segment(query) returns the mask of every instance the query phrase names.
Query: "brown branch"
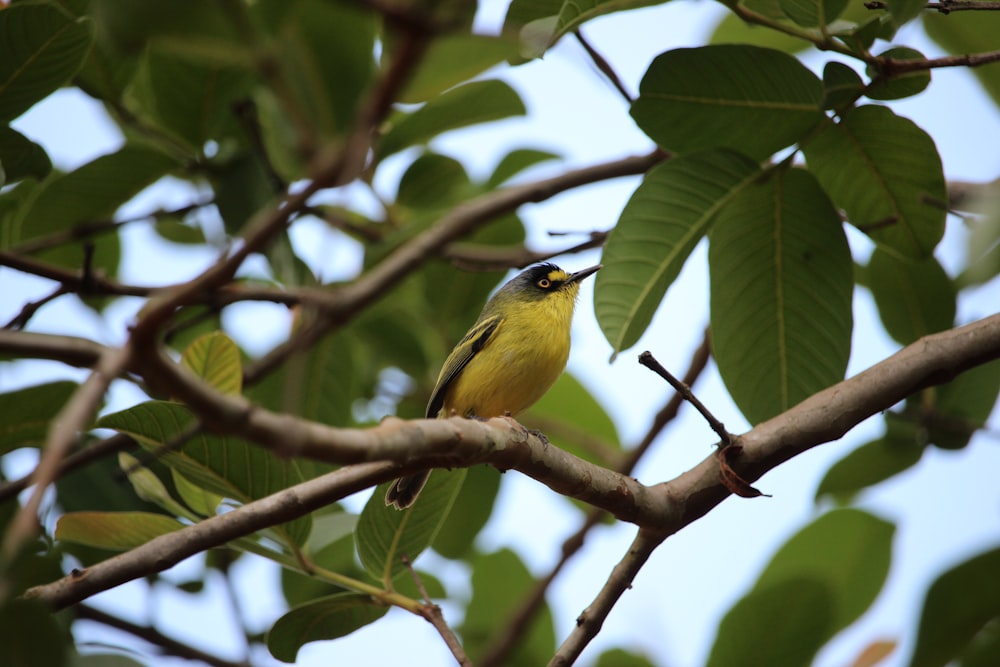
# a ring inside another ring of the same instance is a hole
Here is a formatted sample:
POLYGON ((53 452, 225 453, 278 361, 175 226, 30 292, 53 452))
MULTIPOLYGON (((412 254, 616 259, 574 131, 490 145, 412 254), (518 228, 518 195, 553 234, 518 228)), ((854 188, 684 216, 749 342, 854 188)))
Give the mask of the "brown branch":
POLYGON ((681 397, 689 402, 702 416, 717 435, 724 446, 731 444, 733 437, 725 428, 722 422, 717 419, 692 392, 689 386, 678 380, 657 361, 650 352, 646 351, 639 355, 639 363, 648 368, 668 382, 681 397))
POLYGON ((84 272, 73 271, 7 250, 0 250, 0 266, 6 266, 21 272, 34 275, 61 283, 67 290, 84 295, 96 295, 149 296, 156 288, 121 284, 105 277, 84 272))
POLYGON ((403 554, 402 559, 417 587, 424 601, 420 609, 420 613, 438 632, 460 666, 467 667, 472 667, 473 663, 469 658, 460 642, 445 620, 440 607, 432 601, 419 574, 413 567, 408 557, 403 554))
POLYGON ((955 55, 929 59, 903 59, 876 57, 870 61, 880 74, 887 76, 893 76, 910 72, 917 71, 951 67, 974 67, 1000 61, 1000 50, 973 54, 955 55))
MULTIPOLYGON (((226 432, 239 434, 283 454, 299 454, 330 462, 380 461, 346 468, 157 539, 84 572, 28 591, 30 596, 41 597, 59 608, 148 573, 164 570, 185 557, 271 525, 287 521, 372 484, 429 466, 462 466, 488 462, 502 468, 514 468, 546 484, 555 491, 591 503, 660 536, 668 536, 707 513, 730 494, 719 478, 719 460, 713 455, 670 482, 647 487, 633 479, 581 461, 528 433, 509 418, 497 418, 484 422, 459 418, 405 421, 391 418, 370 429, 339 429, 268 412, 237 397, 221 396, 182 369, 183 377, 172 380, 194 400, 196 409, 226 432), (385 460, 405 462, 394 465, 385 460)), ((863 372, 813 396, 737 438, 743 449, 739 458, 740 474, 752 481, 783 462, 820 444, 838 439, 858 423, 926 387, 947 382, 961 372, 1000 357, 1000 314, 951 330, 923 338, 863 372)))
POLYGON ((557 651, 549 663, 549 667, 568 667, 573 664, 587 645, 598 633, 610 611, 624 592, 629 589, 636 575, 652 553, 664 540, 670 534, 640 530, 623 559, 616 565, 596 598, 581 614, 577 619, 576 626, 557 651))
POLYGON ((88 605, 78 605, 74 611, 77 619, 87 620, 105 625, 130 634, 158 647, 165 654, 191 660, 200 661, 212 667, 249 667, 250 663, 245 661, 234 662, 212 655, 165 635, 153 627, 139 625, 102 611, 88 605))
POLYGON ((71 292, 66 287, 61 285, 48 295, 38 300, 27 302, 17 314, 2 328, 12 330, 22 330, 39 309, 57 298, 71 292))
MULTIPOLYGON (((925 8, 945 14, 955 11, 963 11, 967 10, 974 11, 996 11, 1000 10, 1000 2, 985 0, 943 0, 939 2, 930 2, 926 3, 925 8)), ((880 0, 873 0, 864 3, 865 8, 873 10, 883 10, 888 9, 888 4, 880 0)))
POLYGON ((346 467, 296 485, 182 529, 153 539, 143 545, 48 584, 34 587, 25 592, 25 597, 41 599, 57 610, 75 604, 95 594, 141 577, 168 569, 188 557, 277 524, 293 520, 394 476, 399 469, 388 463, 370 463, 346 467))
POLYGON ((576 30, 573 34, 584 49, 596 67, 607 79, 628 104, 632 105, 633 99, 622 81, 608 61, 586 40, 580 30, 576 30))
POLYGON ((80 431, 91 419, 112 380, 125 371, 131 361, 133 349, 130 345, 120 348, 108 348, 104 350, 93 371, 52 421, 40 459, 32 475, 33 492, 27 501, 20 509, 7 528, 0 551, 5 558, 10 558, 38 533, 38 512, 44 495, 49 486, 56 478, 67 454, 78 441, 80 431))

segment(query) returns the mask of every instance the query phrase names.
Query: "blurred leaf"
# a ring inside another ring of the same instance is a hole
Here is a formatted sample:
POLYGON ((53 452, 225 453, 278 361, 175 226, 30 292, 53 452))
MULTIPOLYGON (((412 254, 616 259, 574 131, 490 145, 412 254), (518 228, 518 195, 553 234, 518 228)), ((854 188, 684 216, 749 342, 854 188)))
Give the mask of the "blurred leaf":
POLYGON ((221 143, 227 137, 242 138, 242 130, 233 108, 235 102, 249 96, 253 80, 249 72, 243 69, 199 62, 184 56, 152 48, 145 51, 130 91, 130 97, 140 113, 144 112, 152 116, 157 123, 185 142, 193 151, 200 153, 209 139, 221 143))
POLYGON ((454 158, 426 151, 411 163, 400 179, 396 200, 396 205, 414 209, 422 209, 432 211, 444 210, 451 207, 455 201, 469 195, 471 188, 471 183, 463 165, 454 158))
POLYGON ((467 469, 467 476, 457 496, 452 508, 432 543, 434 550, 445 558, 458 559, 463 558, 471 552, 476 538, 488 520, 492 512, 501 481, 501 473, 493 467, 486 465, 476 465, 467 469))
POLYGON ((654 663, 648 658, 644 656, 635 654, 619 648, 604 651, 598 658, 595 667, 654 667, 654 663))
POLYGON ((216 205, 225 225, 226 232, 231 235, 237 235, 253 215, 275 199, 274 185, 258 157, 250 152, 242 152, 213 169, 213 183, 216 205))
POLYGON ((747 665, 779 665, 783 667, 807 667, 830 633, 832 625, 832 594, 821 578, 800 576, 781 581, 765 588, 757 588, 735 604, 721 621, 706 667, 743 667, 747 665))
MULTIPOLYGON (((353 535, 340 535, 339 539, 332 541, 310 555, 310 562, 329 570, 359 580, 367 580, 367 574, 356 561, 353 535)), ((308 576, 286 568, 281 569, 281 583, 282 591, 289 606, 293 608, 328 595, 345 592, 344 588, 314 576, 308 576)), ((318 525, 322 525, 322 515, 314 521, 318 525)))
POLYGON ((304 141, 316 132, 325 138, 345 135, 353 126, 362 94, 369 85, 375 70, 374 53, 377 21, 373 12, 351 3, 318 0, 278 1, 258 3, 254 10, 261 15, 261 24, 274 32, 271 45, 276 55, 280 79, 287 90, 278 95, 304 141))
POLYGON ((661 147, 671 151, 686 152, 715 147, 731 148, 757 159, 762 159, 797 141, 812 127, 822 120, 823 89, 819 80, 795 58, 780 51, 745 45, 714 45, 698 48, 681 48, 666 52, 656 57, 641 81, 639 98, 632 105, 631 114, 639 127, 661 147), (754 132, 746 132, 747 126, 756 128, 754 132))
MULTIPOLYGON (((119 412, 104 416, 97 425, 131 435, 146 449, 155 453, 163 463, 183 474, 188 480, 212 493, 244 503, 270 495, 305 480, 304 470, 310 470, 309 466, 295 459, 280 458, 269 451, 234 437, 199 434, 187 440, 178 449, 173 441, 193 423, 194 417, 183 405, 158 401, 148 401, 119 412), (173 447, 163 448, 169 442, 173 447)), ((289 543, 302 545, 311 531, 311 519, 305 516, 274 528, 289 543)))
POLYGON ((445 34, 432 42, 413 77, 409 81, 397 101, 405 103, 423 102, 451 87, 463 82, 517 55, 517 43, 508 37, 472 34, 445 34))
POLYGON ((80 67, 92 45, 93 37, 93 26, 89 19, 75 19, 53 4, 43 3, 21 3, 0 9, 0 122, 14 119, 68 81, 80 67))
POLYGON ((864 231, 883 247, 894 253, 910 257, 929 257, 944 232, 945 210, 932 202, 948 201, 940 158, 931 137, 910 120, 897 116, 886 107, 870 105, 852 109, 840 123, 828 125, 803 147, 810 171, 815 175, 838 207, 845 210, 850 222, 864 231))
MULTIPOLYGON (((69 664, 72 638, 57 616, 53 614, 49 607, 39 600, 14 599, 5 601, 0 607, 0 644, 5 664, 20 667, 63 667, 69 664)), ((2 9, 1 15, 10 9, 2 9)))
MULTIPOLYGON (((791 54, 799 53, 810 47, 811 43, 803 39, 765 26, 749 24, 733 12, 726 12, 717 23, 708 40, 709 44, 743 44, 774 49, 791 54)), ((779 15, 771 18, 779 22, 788 23, 780 9, 779 3, 775 0, 768 4, 772 6, 779 15)), ((742 2, 741 4, 763 14, 757 6, 765 3, 753 2, 742 2)))
POLYGON ((210 517, 215 515, 219 506, 224 499, 221 495, 213 493, 190 481, 174 468, 172 472, 172 480, 180 497, 189 508, 196 514, 203 517, 210 517))
POLYGON ((872 254, 868 265, 869 285, 887 332, 899 343, 907 345, 925 335, 949 329, 953 326, 956 310, 956 296, 954 286, 942 267, 933 256, 915 261, 899 258, 880 248, 876 248, 872 254))
POLYGON ((286 613, 275 622, 267 636, 268 649, 275 658, 285 662, 295 662, 299 649, 308 642, 333 639, 347 635, 377 620, 388 611, 388 607, 374 603, 370 596, 354 593, 338 593, 299 606, 286 613))
MULTIPOLYGON (((512 616, 520 602, 532 589, 536 582, 520 558, 511 550, 503 549, 494 553, 477 556, 472 564, 472 597, 469 602, 464 620, 459 629, 467 653, 474 663, 478 662, 491 644, 504 629, 502 622, 512 616)), ((555 635, 552 614, 547 604, 543 604, 532 622, 521 636, 505 665, 540 665, 549 662, 555 648, 555 635)))
POLYGON ((78 654, 73 656, 73 660, 70 667, 144 667, 143 663, 141 663, 127 656, 113 653, 90 653, 82 655, 78 654))
POLYGON ((595 276, 594 301, 595 315, 615 354, 633 345, 647 328, 667 289, 679 273, 690 253, 706 233, 720 210, 747 188, 760 173, 757 165, 743 156, 726 150, 714 150, 674 158, 654 167, 649 171, 624 208, 617 224, 611 231, 602 255, 603 269, 595 276))
POLYGON ((1000 620, 1000 565, 1000 549, 994 549, 978 555, 941 574, 930 586, 923 605, 916 644, 909 667, 938 667, 949 663, 963 653, 988 624, 996 625, 1000 620))
POLYGON ((97 24, 100 39, 114 51, 124 54, 137 54, 151 42, 161 47, 168 45, 175 51, 186 53, 190 57, 208 58, 212 57, 228 61, 236 60, 247 55, 241 41, 241 27, 232 18, 232 14, 224 4, 192 0, 146 0, 141 3, 122 2, 118 0, 90 0, 89 8, 97 24))
POLYGON ((8 127, 0 127, 0 167, 3 171, 3 184, 9 184, 29 177, 38 180, 42 180, 50 173, 52 166, 50 159, 43 148, 15 130, 8 127))
POLYGON ((839 107, 845 104, 851 103, 860 97, 864 90, 864 84, 860 76, 851 67, 836 61, 826 62, 823 73, 823 78, 825 93, 823 108, 831 109, 839 107))
POLYGON ((743 189, 722 208, 710 233, 709 264, 711 287, 711 328, 713 351, 720 373, 735 402, 751 423, 763 422, 819 391, 843 379, 850 351, 852 323, 853 264, 841 220, 810 173, 794 169, 774 171, 768 180, 743 189))
MULTIPOLYGON (((973 53, 994 51, 997 47, 996 35, 1000 34, 1000 12, 969 11, 952 13, 946 15, 935 12, 926 12, 922 19, 922 24, 928 36, 950 54, 959 55, 973 53)), ((968 70, 976 77, 997 106, 1000 106, 1000 67, 975 67, 968 70)))
POLYGON ((542 430, 553 444, 580 458, 606 466, 614 464, 622 449, 615 424, 604 408, 588 390, 569 372, 562 374, 549 391, 520 418, 521 422, 530 428, 542 430))
POLYGON ((404 510, 385 505, 384 499, 389 483, 378 486, 361 513, 355 535, 358 553, 366 570, 379 581, 387 585, 406 568, 401 559, 404 555, 413 563, 424 549, 431 544, 447 517, 466 477, 466 469, 450 471, 437 470, 433 472, 415 504, 404 510))
MULTIPOLYGON (((114 153, 103 155, 67 174, 53 173, 34 190, 19 212, 9 223, 10 227, 6 235, 12 245, 25 241, 65 231, 78 225, 110 219, 117 209, 149 185, 156 181, 175 165, 165 154, 141 146, 127 145, 114 153)), ((106 234, 96 239, 97 252, 94 259, 94 269, 101 269, 112 276, 117 274, 118 253, 117 234, 106 234), (113 254, 101 254, 101 247, 108 249, 113 242, 113 254)), ((82 255, 78 244, 70 244, 41 254, 42 258, 73 268, 79 268, 82 263, 82 255)))
POLYGON ((893 19, 894 24, 897 28, 917 17, 924 9, 926 3, 925 0, 886 0, 889 12, 893 19))
POLYGON ((185 516, 187 512, 173 498, 161 480, 149 469, 141 465, 138 459, 125 452, 119 452, 118 461, 120 469, 125 473, 137 496, 144 501, 154 504, 177 516, 185 516))
POLYGON ((558 154, 546 151, 534 149, 515 149, 506 154, 499 162, 485 185, 486 190, 495 189, 523 171, 540 163, 561 158, 558 154))
MULTIPOLYGON (((84 466, 60 476, 56 483, 57 498, 60 510, 64 512, 85 511, 155 511, 159 509, 139 497, 123 475, 117 457, 109 456, 91 462, 84 466)), ((85 447, 96 444, 97 440, 88 442, 85 447)))
POLYGON ((145 512, 74 512, 62 515, 58 521, 54 535, 56 539, 110 550, 125 551, 142 545, 154 538, 184 528, 184 524, 170 517, 160 514, 145 512))
MULTIPOLYGON (((913 96, 923 91, 931 82, 930 70, 916 70, 886 78, 877 77, 877 69, 869 65, 866 71, 872 82, 865 92, 866 97, 876 100, 893 100, 913 96)), ((926 57, 917 50, 906 47, 895 47, 878 54, 878 57, 899 60, 922 60, 926 57)))
POLYGON ((562 36, 579 28, 584 22, 610 13, 629 10, 663 3, 667 0, 514 0, 508 9, 503 27, 505 33, 517 31, 522 37, 522 54, 528 58, 538 58, 562 36))
POLYGON ((942 449, 959 449, 966 446, 975 431, 984 428, 1000 394, 1000 360, 995 360, 966 371, 950 382, 937 388, 935 392, 932 410, 928 424, 928 438, 931 443, 942 449))
POLYGON ((194 373, 222 394, 239 396, 242 390, 242 371, 240 350, 226 334, 220 330, 201 336, 186 348, 181 359, 181 365, 194 373))
POLYGON ((1000 273, 1000 182, 969 198, 961 205, 962 209, 978 212, 982 217, 972 226, 966 242, 966 258, 965 267, 955 279, 956 290, 988 282, 1000 273))
POLYGON ((387 129, 376 149, 379 160, 407 147, 424 143, 443 132, 482 123, 525 114, 526 110, 517 93, 506 83, 496 80, 485 80, 468 83, 454 88, 432 99, 419 109, 409 114, 399 114, 389 119, 387 129))
POLYGON ((892 541, 895 528, 892 524, 857 509, 839 509, 822 515, 787 541, 774 556, 756 583, 754 590, 758 592, 774 588, 784 583, 806 580, 822 581, 831 607, 825 640, 852 623, 867 610, 878 595, 888 575, 892 556, 892 541))
POLYGON ((993 622, 986 625, 972 640, 963 652, 960 661, 960 667, 996 667, 1000 662, 1000 623, 993 622))
POLYGON ((862 489, 880 483, 918 463, 924 451, 924 444, 918 436, 918 425, 895 419, 886 414, 886 434, 860 446, 835 463, 827 470, 816 491, 816 501, 828 495, 841 502, 847 502, 862 489))
POLYGON ((248 390, 248 397, 275 411, 286 412, 314 421, 330 425, 345 426, 353 424, 350 405, 361 395, 361 371, 364 355, 352 332, 340 331, 327 336, 308 349, 293 356, 275 372, 248 390))
POLYGON ((825 27, 834 21, 844 10, 847 4, 847 0, 780 0, 780 4, 785 15, 798 25, 805 27, 825 27))
POLYGON ((206 238, 202 229, 198 226, 191 224, 187 224, 175 219, 163 219, 155 221, 154 230, 159 237, 164 240, 172 243, 184 245, 201 245, 206 243, 206 238))
POLYGON ((76 383, 68 381, 62 381, 38 385, 0 394, 0 415, 5 415, 0 424, 0 454, 25 446, 40 446, 46 439, 51 422, 71 397, 78 387, 76 383))

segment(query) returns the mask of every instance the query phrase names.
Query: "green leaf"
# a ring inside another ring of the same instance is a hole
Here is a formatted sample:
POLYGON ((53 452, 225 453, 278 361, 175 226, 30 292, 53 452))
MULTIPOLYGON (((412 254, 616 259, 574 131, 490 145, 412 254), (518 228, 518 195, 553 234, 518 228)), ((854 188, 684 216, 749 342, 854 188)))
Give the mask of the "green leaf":
POLYGON ((56 539, 114 551, 125 551, 142 545, 154 538, 182 529, 185 525, 174 519, 161 514, 145 512, 74 512, 65 514, 59 518, 55 532, 56 539))
POLYGON ((533 149, 516 149, 503 156, 485 185, 486 189, 490 190, 495 189, 523 171, 540 163, 560 158, 559 154, 533 149))
POLYGON ((1000 360, 995 360, 966 371, 950 382, 939 387, 935 391, 928 422, 928 438, 932 444, 944 449, 959 449, 965 447, 975 431, 984 428, 1000 394, 1000 360))
POLYGON ((654 667, 654 663, 647 657, 635 654, 619 648, 615 648, 604 652, 598 657, 595 667, 654 667))
POLYGON ((163 482, 149 469, 141 465, 138 459, 125 452, 119 452, 118 457, 119 466, 126 474, 137 496, 144 501, 154 504, 177 516, 185 516, 187 512, 171 496, 163 482))
POLYGON ((910 468, 920 461, 925 446, 916 424, 891 418, 886 415, 886 434, 860 446, 835 463, 827 470, 816 491, 816 500, 829 496, 840 502, 848 502, 861 490, 884 481, 910 468))
POLYGON ((465 81, 500 63, 517 56, 517 43, 509 37, 471 34, 446 34, 433 41, 420 62, 419 68, 403 90, 398 101, 405 103, 424 102, 447 89, 465 81))
MULTIPOLYGON (((38 600, 11 599, 0 605, 0 644, 3 648, 4 663, 21 667, 65 667, 70 664, 72 640, 61 618, 53 614, 50 607, 38 600)), ((7 8, 0 10, 0 15, 11 10, 7 8)), ((0 36, 0 41, 7 38, 0 36)))
POLYGON ((923 10, 925 6, 925 0, 887 0, 888 9, 896 28, 900 27, 920 14, 923 10))
POLYGON ((295 662, 299 649, 309 642, 334 639, 347 635, 379 619, 388 611, 388 607, 373 602, 370 596, 353 593, 338 593, 299 606, 286 613, 275 622, 267 636, 267 646, 273 656, 284 662, 295 662))
POLYGON ((783 667, 808 667, 830 633, 832 618, 832 594, 821 578, 799 577, 779 582, 768 587, 756 589, 736 603, 722 619, 706 667, 743 667, 747 665, 779 665, 783 667))
POLYGON ((426 547, 430 545, 446 519, 466 477, 466 469, 451 471, 434 470, 414 506, 401 511, 385 505, 384 499, 389 483, 378 486, 361 513, 355 535, 358 553, 366 570, 378 580, 386 584, 406 569, 401 557, 406 556, 412 564, 426 547))
POLYGON ((226 233, 237 235, 250 218, 275 198, 274 184, 259 158, 249 150, 233 156, 213 171, 213 185, 215 192, 216 205, 223 219, 226 233))
POLYGON ((823 77, 825 94, 823 108, 831 109, 852 103, 860 97, 864 90, 864 84, 861 78, 851 67, 836 61, 830 61, 824 66, 823 77))
POLYGON ((74 19, 52 3, 21 3, 3 8, 0 12, 0 121, 10 121, 68 81, 84 62, 93 40, 93 27, 89 19, 74 19))
POLYGON ((452 508, 433 541, 432 545, 435 551, 446 558, 460 559, 471 553, 476 538, 490 517, 501 482, 501 473, 491 466, 477 465, 467 469, 467 475, 452 508))
POLYGON ((184 56, 166 52, 162 49, 150 48, 145 51, 130 91, 131 96, 140 111, 152 116, 158 124, 185 142, 194 151, 200 153, 209 139, 221 143, 227 138, 242 138, 243 130, 234 110, 234 103, 249 97, 253 81, 249 72, 243 69, 199 62, 184 56))
MULTIPOLYGON (((101 418, 97 425, 130 435, 149 451, 155 452, 162 462, 181 473, 192 483, 212 493, 244 503, 270 495, 305 480, 312 469, 308 462, 278 457, 267 450, 234 437, 199 434, 187 439, 179 449, 174 441, 194 423, 194 417, 188 409, 179 404, 157 401, 149 401, 101 418)), ((277 529, 282 538, 299 545, 304 543, 311 531, 311 519, 306 516, 284 524, 277 529)))
POLYGON ((39 145, 31 141, 15 130, 8 127, 0 127, 0 166, 3 170, 5 185, 29 177, 39 181, 47 176, 53 167, 45 150, 39 145))
MULTIPOLYGON (((745 44, 774 49, 791 54, 799 53, 810 47, 810 43, 805 39, 763 26, 748 23, 732 12, 726 12, 716 25, 708 41, 711 44, 745 44)), ((788 23, 777 18, 776 21, 788 23)), ((747 7, 752 3, 744 2, 747 7)), ((773 4, 777 7, 777 1, 773 4)))
MULTIPOLYGON (((996 36, 1000 33, 1000 13, 979 11, 952 12, 946 15, 935 12, 927 12, 922 18, 922 24, 928 36, 949 53, 956 55, 992 51, 997 48, 996 36)), ((970 72, 975 75, 996 105, 1000 106, 1000 68, 993 66, 970 68, 970 72)))
POLYGON ((451 207, 454 202, 470 193, 471 182, 463 165, 453 158, 430 152, 424 152, 406 169, 399 182, 396 200, 397 205, 413 209, 422 209, 431 211, 444 210, 451 207))
POLYGON ((853 264, 842 224, 828 200, 808 171, 796 169, 774 171, 768 179, 741 191, 720 212, 710 234, 709 265, 711 284, 711 326, 713 351, 720 373, 735 402, 752 424, 764 421, 843 378, 850 351, 852 323, 853 264))
POLYGON ((179 496, 194 513, 202 517, 210 517, 215 515, 224 498, 220 495, 211 492, 189 480, 177 470, 171 470, 173 482, 179 496))
POLYGON ((317 132, 324 137, 340 137, 353 127, 361 97, 368 87, 375 71, 374 53, 377 22, 374 13, 351 3, 304 0, 293 2, 260 2, 259 12, 272 12, 270 17, 264 16, 262 24, 274 30, 272 45, 283 85, 289 88, 281 97, 291 120, 297 127, 303 141, 317 132))
MULTIPOLYGON (((116 152, 102 156, 67 174, 52 174, 34 190, 15 217, 5 224, 9 228, 0 237, 6 237, 10 245, 64 231, 80 224, 108 220, 118 208, 146 187, 164 175, 175 165, 166 155, 145 147, 128 145, 116 152)), ((117 235, 102 235, 97 240, 98 251, 94 259, 94 269, 102 269, 109 275, 116 275, 118 256, 117 235), (105 243, 113 243, 113 254, 100 254, 105 243)), ((43 258, 78 269, 82 259, 77 245, 70 245, 41 254, 43 258)))
POLYGON ((847 0, 780 0, 780 4, 785 14, 795 23, 804 27, 825 27, 837 19, 844 10, 847 4, 847 0))
MULTIPOLYGON (((930 70, 915 70, 885 78, 878 76, 877 69, 869 65, 866 71, 873 83, 865 90, 865 96, 875 100, 893 100, 913 96, 923 91, 931 82, 930 70)), ((918 51, 905 47, 896 47, 879 54, 878 57, 902 61, 909 60, 922 60, 926 57, 918 51)))
POLYGON ((164 240, 172 243, 184 245, 201 245, 206 243, 206 238, 202 228, 194 224, 187 224, 177 219, 159 219, 154 226, 154 230, 159 237, 164 240))
POLYGON ((677 276, 690 253, 707 232, 719 211, 742 192, 760 173, 756 163, 738 154, 722 150, 715 150, 678 157, 658 165, 649 171, 624 208, 617 224, 609 235, 602 257, 603 269, 595 276, 594 310, 601 327, 615 354, 635 344, 649 324, 667 289, 677 276))
POLYGON ((76 382, 63 381, 39 385, 0 394, 0 415, 5 415, 0 424, 0 454, 25 446, 40 446, 46 439, 51 422, 78 388, 76 382))
MULTIPOLYGON (((503 549, 494 553, 477 557, 472 564, 472 593, 460 631, 466 651, 474 663, 479 662, 490 643, 503 629, 501 622, 511 617, 520 602, 532 589, 536 583, 526 566, 512 550, 503 549)), ((505 663, 509 665, 545 665, 552 656, 555 646, 555 636, 552 615, 547 603, 543 605, 505 663)))
POLYGON ((525 114, 526 110, 518 94, 506 83, 496 80, 483 80, 462 85, 445 92, 426 103, 423 107, 409 114, 398 114, 389 120, 388 128, 377 146, 379 160, 407 147, 424 143, 443 132, 482 123, 525 114))
POLYGON ((877 247, 871 257, 868 265, 869 285, 883 323, 888 333, 899 343, 907 345, 925 335, 949 329, 953 326, 956 310, 956 296, 954 286, 942 267, 933 256, 920 260, 901 259, 877 247))
POLYGON ((897 116, 886 107, 869 105, 855 108, 839 123, 828 125, 803 147, 809 168, 839 208, 845 210, 850 221, 891 252, 910 257, 929 257, 943 234, 946 213, 939 203, 948 201, 941 161, 932 138, 910 120, 897 116))
POLYGON ((944 665, 961 655, 988 625, 1000 622, 1000 571, 1000 549, 994 549, 978 555, 942 574, 929 588, 923 605, 916 644, 909 667, 936 667, 944 665))
POLYGON ((825 640, 850 624, 867 610, 878 595, 888 574, 892 555, 893 524, 856 509, 841 509, 826 513, 798 532, 776 553, 756 583, 754 591, 762 591, 784 583, 805 579, 811 579, 822 582, 829 598, 831 612, 825 640))
POLYGON ((182 355, 181 364, 221 393, 228 395, 240 395, 242 390, 242 371, 240 349, 224 332, 216 331, 200 337, 187 347, 182 355))
POLYGON ((577 379, 568 373, 563 373, 548 392, 520 418, 521 422, 530 428, 543 431, 552 443, 577 457, 603 465, 613 465, 622 451, 616 427, 610 416, 595 398, 577 379))
POLYGON ((820 81, 795 58, 779 51, 746 45, 713 45, 704 47, 675 49, 657 56, 641 80, 639 98, 632 104, 631 115, 642 130, 662 147, 670 151, 686 152, 715 147, 731 148, 760 160, 797 141, 812 127, 822 120, 823 89, 820 81), (753 132, 746 131, 747 126, 755 128, 753 132))

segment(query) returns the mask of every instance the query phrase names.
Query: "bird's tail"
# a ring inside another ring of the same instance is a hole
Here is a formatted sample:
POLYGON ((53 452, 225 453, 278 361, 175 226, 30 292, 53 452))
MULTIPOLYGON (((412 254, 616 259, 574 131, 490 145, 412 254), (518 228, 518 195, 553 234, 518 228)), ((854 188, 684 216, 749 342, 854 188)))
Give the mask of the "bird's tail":
POLYGON ((431 471, 424 471, 414 475, 403 477, 398 479, 391 485, 386 494, 385 501, 386 506, 391 505, 400 510, 406 509, 414 503, 427 481, 431 471))

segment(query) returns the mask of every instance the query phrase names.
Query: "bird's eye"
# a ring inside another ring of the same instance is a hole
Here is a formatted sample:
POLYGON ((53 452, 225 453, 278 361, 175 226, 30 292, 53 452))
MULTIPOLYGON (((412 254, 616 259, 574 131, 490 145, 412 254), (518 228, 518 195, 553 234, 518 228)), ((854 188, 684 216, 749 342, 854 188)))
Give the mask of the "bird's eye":
POLYGON ((542 278, 537 281, 538 288, 539 287, 542 289, 548 289, 551 285, 551 281, 547 278, 542 278))

